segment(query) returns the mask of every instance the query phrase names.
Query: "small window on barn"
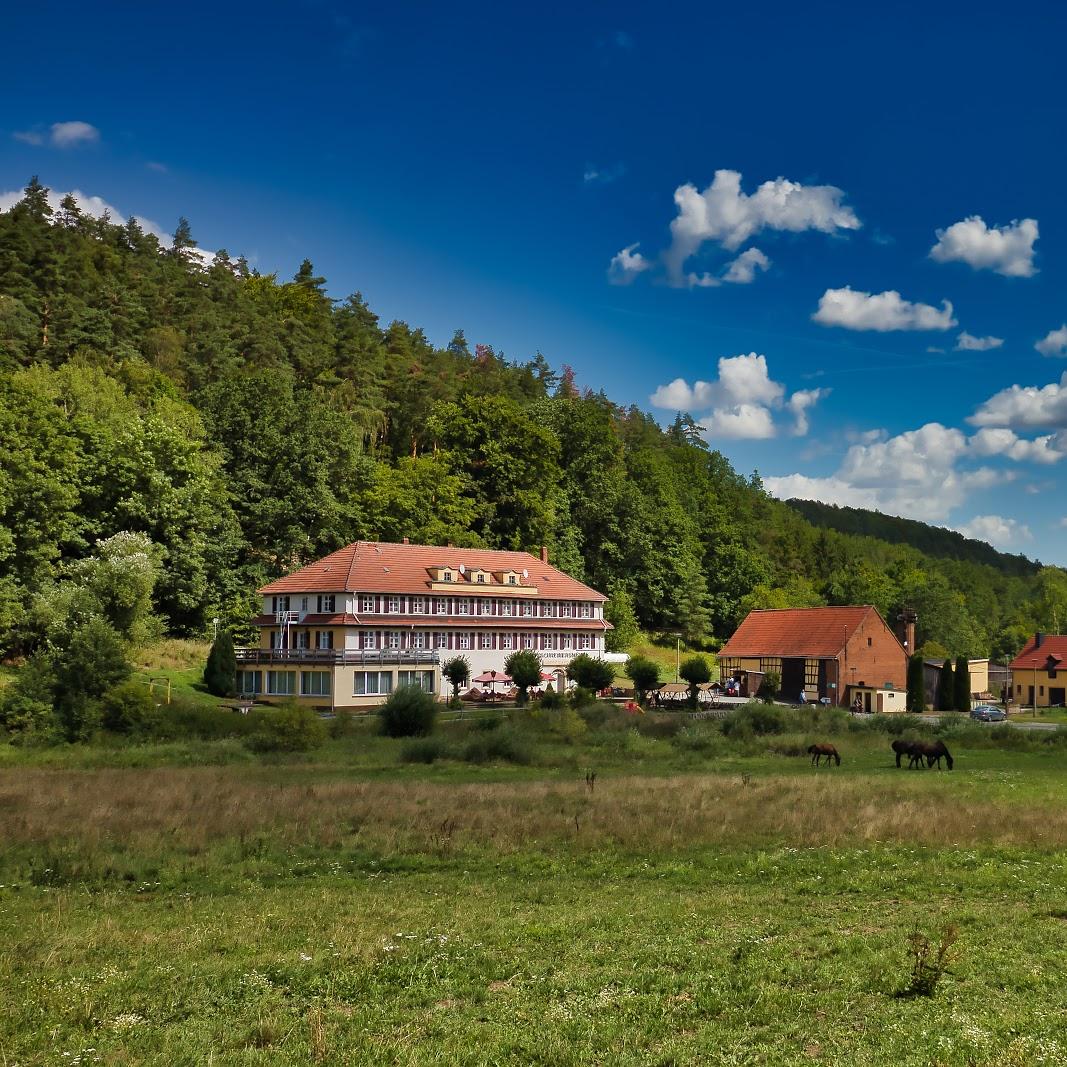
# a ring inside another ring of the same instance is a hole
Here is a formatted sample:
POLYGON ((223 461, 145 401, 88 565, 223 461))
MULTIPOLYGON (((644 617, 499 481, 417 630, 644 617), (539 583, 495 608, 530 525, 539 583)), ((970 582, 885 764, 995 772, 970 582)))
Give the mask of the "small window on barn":
POLYGON ((867 641, 867 646, 870 647, 872 646, 873 642, 872 638, 868 636, 867 641))

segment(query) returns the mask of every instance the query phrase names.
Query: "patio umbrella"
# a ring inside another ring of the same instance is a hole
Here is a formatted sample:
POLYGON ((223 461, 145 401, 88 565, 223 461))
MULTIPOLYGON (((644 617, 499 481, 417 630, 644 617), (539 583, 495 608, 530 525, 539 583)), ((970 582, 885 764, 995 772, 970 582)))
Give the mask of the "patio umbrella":
POLYGON ((502 672, 492 671, 487 671, 472 679, 475 683, 484 684, 495 684, 496 682, 509 683, 512 681, 511 677, 502 672))

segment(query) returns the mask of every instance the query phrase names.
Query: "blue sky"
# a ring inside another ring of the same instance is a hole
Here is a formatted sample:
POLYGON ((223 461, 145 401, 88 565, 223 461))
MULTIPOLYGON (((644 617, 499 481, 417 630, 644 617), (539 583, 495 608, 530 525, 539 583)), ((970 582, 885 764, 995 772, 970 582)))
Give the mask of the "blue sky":
POLYGON ((759 470, 771 491, 869 506, 962 529, 1009 550, 1067 564, 1067 503, 1059 490, 1067 440, 1067 286, 1067 206, 1061 190, 1067 144, 1060 54, 1067 18, 1055 5, 895 4, 892 9, 840 4, 684 5, 348 5, 308 2, 284 4, 102 5, 88 21, 81 6, 41 3, 5 13, 5 63, 0 72, 0 208, 34 173, 59 193, 76 190, 169 231, 184 213, 203 247, 245 254, 260 270, 289 277, 307 255, 339 298, 358 288, 384 319, 405 318, 443 345, 456 327, 518 360, 540 352, 614 398, 672 418, 677 406, 689 409, 741 471, 759 470))

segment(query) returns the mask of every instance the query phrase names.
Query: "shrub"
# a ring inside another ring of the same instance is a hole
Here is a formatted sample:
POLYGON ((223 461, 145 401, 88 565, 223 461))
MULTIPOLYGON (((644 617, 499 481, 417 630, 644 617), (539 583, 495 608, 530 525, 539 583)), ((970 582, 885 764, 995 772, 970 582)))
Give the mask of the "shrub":
POLYGON ((633 681, 637 697, 639 703, 644 704, 647 698, 647 692, 659 685, 660 678, 659 666, 653 661, 647 658, 638 656, 631 656, 628 660, 625 669, 625 675, 633 681))
POLYGON ((75 630, 67 647, 57 658, 56 671, 55 705, 62 728, 69 741, 87 738, 99 724, 101 711, 99 701, 103 694, 128 677, 130 673, 124 642, 112 626, 102 619, 94 617, 75 630))
POLYGON ((439 759, 448 758, 451 754, 451 749, 447 742, 441 737, 430 736, 412 739, 407 741, 401 750, 400 757, 401 762, 410 763, 432 764, 439 759))
POLYGON ((765 673, 757 692, 757 697, 766 703, 772 703, 780 690, 781 682, 780 676, 777 672, 769 671, 765 673))
POLYGON ((591 690, 583 687, 579 685, 574 687, 566 696, 572 708, 583 708, 595 704, 597 700, 596 694, 591 690))
POLYGON ((523 765, 527 765, 533 762, 533 750, 527 739, 508 728, 478 735, 470 738, 462 749, 461 757, 464 761, 472 763, 482 763, 498 760, 523 765))
POLYGON ((588 727, 585 721, 574 708, 564 708, 552 718, 550 727, 553 734, 572 744, 583 739, 588 731, 588 727))
POLYGON ((231 711, 224 711, 213 705, 182 696, 172 698, 171 704, 158 709, 159 713, 152 722, 150 734, 154 740, 168 741, 190 739, 213 741, 229 738, 242 738, 254 733, 259 727, 261 718, 265 713, 258 711, 245 715, 231 711))
POLYGON ((722 734, 716 729, 711 730, 697 726, 684 726, 676 732, 671 741, 678 751, 708 757, 717 756, 723 754, 726 748, 722 734))
POLYGON ((56 681, 51 660, 47 655, 39 653, 28 660, 0 697, 0 726, 13 733, 46 735, 54 731, 53 700, 56 681))
POLYGON ((725 736, 744 735, 762 735, 783 733, 786 728, 785 717, 780 709, 773 706, 763 706, 756 704, 748 704, 729 715, 722 723, 722 732, 725 736))
POLYGON ((315 712, 294 702, 287 702, 279 707, 259 714, 256 729, 246 739, 247 746, 255 752, 302 752, 321 745, 326 739, 326 726, 315 712))
POLYGON ((424 736, 431 734, 435 726, 438 708, 434 696, 417 686, 402 686, 393 692, 379 710, 381 731, 384 735, 394 738, 424 736))
POLYGON ((205 685, 211 694, 221 697, 229 697, 236 693, 236 659, 232 635, 228 630, 224 629, 219 631, 210 649, 203 675, 205 685))
POLYGON ((102 699, 102 724, 105 729, 115 733, 130 735, 143 735, 152 733, 156 720, 160 717, 150 690, 145 684, 134 681, 127 681, 109 690, 102 699))
POLYGON ((355 716, 350 712, 343 710, 337 710, 331 719, 326 720, 327 733, 331 739, 338 740, 351 736, 355 730, 355 716))
POLYGON ((566 698, 555 689, 550 688, 545 691, 540 700, 540 707, 547 710, 556 710, 565 706, 566 698))

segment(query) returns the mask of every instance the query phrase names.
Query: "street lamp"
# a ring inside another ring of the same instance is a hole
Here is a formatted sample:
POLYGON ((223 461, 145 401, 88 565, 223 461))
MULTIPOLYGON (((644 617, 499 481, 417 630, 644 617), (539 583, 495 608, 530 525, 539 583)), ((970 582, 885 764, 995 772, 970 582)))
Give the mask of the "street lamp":
POLYGON ((681 633, 675 633, 671 635, 676 637, 676 682, 680 682, 680 647, 681 633))

